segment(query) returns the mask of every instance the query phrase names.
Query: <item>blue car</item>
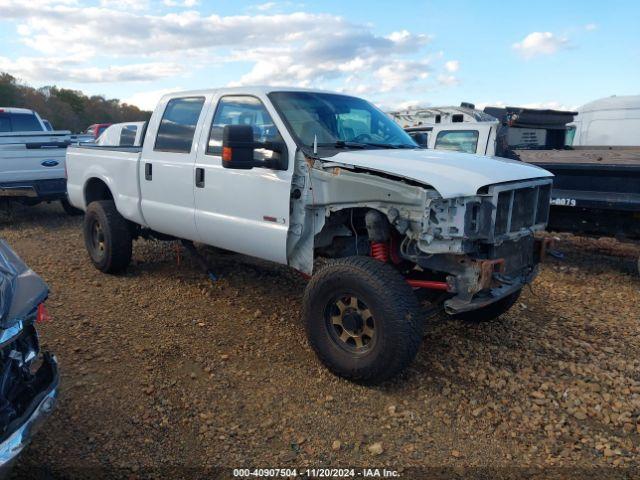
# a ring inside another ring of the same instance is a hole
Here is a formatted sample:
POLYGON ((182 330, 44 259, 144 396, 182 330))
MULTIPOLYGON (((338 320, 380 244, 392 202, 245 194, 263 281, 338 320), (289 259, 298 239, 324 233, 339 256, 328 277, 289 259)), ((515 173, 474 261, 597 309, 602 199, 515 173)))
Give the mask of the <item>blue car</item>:
POLYGON ((0 240, 0 477, 5 476, 16 458, 29 442, 37 428, 54 408, 56 402, 59 379, 56 359, 51 353, 40 353, 38 337, 35 326, 37 322, 48 320, 48 316, 44 304, 49 291, 45 282, 29 268, 23 262, 4 241, 0 240))

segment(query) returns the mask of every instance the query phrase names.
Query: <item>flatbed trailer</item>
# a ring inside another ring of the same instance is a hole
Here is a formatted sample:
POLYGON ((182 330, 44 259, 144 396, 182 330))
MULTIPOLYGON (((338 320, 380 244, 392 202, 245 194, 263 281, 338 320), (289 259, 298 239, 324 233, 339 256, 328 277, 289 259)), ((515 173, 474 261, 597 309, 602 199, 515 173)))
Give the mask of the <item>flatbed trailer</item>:
POLYGON ((525 162, 537 165, 555 174, 552 193, 549 229, 589 235, 609 235, 621 239, 640 239, 640 147, 574 147, 561 150, 514 150, 515 156, 525 162))

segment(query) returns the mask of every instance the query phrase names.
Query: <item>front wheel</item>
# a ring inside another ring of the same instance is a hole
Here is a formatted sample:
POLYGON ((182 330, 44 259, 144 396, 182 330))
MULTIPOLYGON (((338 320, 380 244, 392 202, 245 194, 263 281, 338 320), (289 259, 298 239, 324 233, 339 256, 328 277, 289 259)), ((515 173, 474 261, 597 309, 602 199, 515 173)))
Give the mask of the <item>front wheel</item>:
POLYGON ((516 303, 523 289, 519 289, 513 293, 485 307, 475 310, 452 315, 453 318, 465 321, 475 322, 479 323, 493 320, 505 313, 516 303))
POLYGON ((330 262, 314 275, 306 287, 303 303, 303 317, 309 341, 320 360, 334 373, 350 380, 370 384, 379 383, 394 376, 408 366, 419 350, 423 333, 417 298, 401 274, 389 265, 367 257, 350 257, 330 262))
POLYGON ((132 252, 132 239, 128 223, 117 210, 113 201, 105 200, 90 203, 85 214, 83 226, 85 245, 92 262, 97 269, 105 273, 118 273, 124 271, 130 263, 132 252))

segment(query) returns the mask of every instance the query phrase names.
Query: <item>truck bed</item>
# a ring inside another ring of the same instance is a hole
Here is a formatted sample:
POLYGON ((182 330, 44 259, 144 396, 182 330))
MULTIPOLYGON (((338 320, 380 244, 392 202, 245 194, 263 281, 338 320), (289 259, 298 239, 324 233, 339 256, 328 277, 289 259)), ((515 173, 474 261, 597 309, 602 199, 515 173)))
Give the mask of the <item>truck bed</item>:
POLYGON ((552 208, 550 218, 550 228, 561 231, 632 238, 640 238, 640 155, 640 147, 579 147, 565 150, 516 150, 516 154, 523 161, 537 165, 550 171, 555 175, 552 196, 552 208))

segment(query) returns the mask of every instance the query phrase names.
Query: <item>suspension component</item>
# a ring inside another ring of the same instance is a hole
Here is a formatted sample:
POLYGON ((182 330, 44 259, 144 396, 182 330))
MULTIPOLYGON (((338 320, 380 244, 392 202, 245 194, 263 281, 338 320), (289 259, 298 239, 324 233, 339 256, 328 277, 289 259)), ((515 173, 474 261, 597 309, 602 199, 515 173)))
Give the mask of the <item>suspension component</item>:
POLYGON ((384 263, 389 262, 389 244, 382 242, 371 242, 371 248, 370 253, 372 257, 384 263))
POLYGON ((434 290, 446 291, 450 291, 450 287, 447 282, 435 281, 423 280, 411 279, 407 279, 407 283, 414 288, 422 288, 434 290))

